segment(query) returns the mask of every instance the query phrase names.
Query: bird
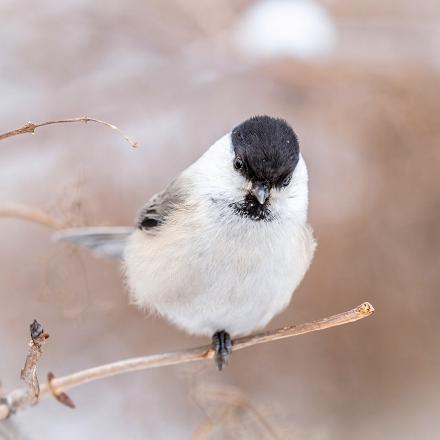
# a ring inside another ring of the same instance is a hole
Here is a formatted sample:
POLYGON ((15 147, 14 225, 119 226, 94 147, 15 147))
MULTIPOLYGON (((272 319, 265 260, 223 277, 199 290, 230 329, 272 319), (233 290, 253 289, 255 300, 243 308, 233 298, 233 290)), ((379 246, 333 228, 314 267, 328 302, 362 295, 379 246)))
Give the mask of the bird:
POLYGON ((65 229, 54 235, 55 240, 69 241, 92 249, 96 255, 122 259, 123 274, 131 302, 143 310, 158 314, 189 334, 211 337, 215 363, 220 371, 229 363, 234 338, 251 334, 265 327, 272 318, 287 307, 295 290, 303 278, 311 263, 316 245, 312 229, 308 222, 308 174, 306 164, 300 150, 297 135, 284 119, 262 115, 250 117, 218 140, 199 158, 183 171, 162 191, 150 198, 137 214, 135 225, 130 227, 94 227, 65 229))

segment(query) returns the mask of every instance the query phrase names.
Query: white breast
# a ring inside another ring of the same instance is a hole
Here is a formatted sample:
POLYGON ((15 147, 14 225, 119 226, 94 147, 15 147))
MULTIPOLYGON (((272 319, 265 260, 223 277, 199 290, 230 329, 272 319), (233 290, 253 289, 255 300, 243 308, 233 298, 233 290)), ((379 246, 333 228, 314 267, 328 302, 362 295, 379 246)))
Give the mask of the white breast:
POLYGON ((303 277, 310 263, 315 245, 309 226, 255 222, 245 225, 243 220, 237 217, 236 225, 225 225, 215 228, 199 226, 196 234, 187 234, 184 227, 179 233, 160 237, 151 237, 141 231, 136 231, 129 240, 125 256, 127 280, 132 292, 132 300, 138 305, 156 311, 190 333, 212 335, 215 331, 224 329, 234 336, 251 332, 266 325, 272 317, 287 306, 293 292, 303 277))
POLYGON ((130 238, 125 253, 125 273, 133 302, 143 308, 157 312, 190 333, 212 336, 217 330, 225 330, 233 336, 247 334, 265 326, 273 316, 283 310, 288 304, 295 289, 303 277, 312 259, 315 244, 311 230, 307 223, 307 169, 301 156, 289 189, 272 195, 272 209, 276 219, 270 222, 253 220, 233 214, 228 202, 240 190, 241 180, 233 171, 229 137, 225 136, 183 174, 185 181, 191 183, 185 209, 178 210, 152 235, 138 229, 130 238))

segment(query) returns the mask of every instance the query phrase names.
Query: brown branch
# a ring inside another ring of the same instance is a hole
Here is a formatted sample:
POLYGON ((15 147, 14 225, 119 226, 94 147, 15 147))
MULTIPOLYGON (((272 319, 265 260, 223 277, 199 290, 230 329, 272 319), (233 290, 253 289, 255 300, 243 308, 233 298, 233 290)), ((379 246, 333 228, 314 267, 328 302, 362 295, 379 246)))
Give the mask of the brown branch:
POLYGON ((67 123, 83 122, 85 123, 89 122, 93 122, 104 125, 120 133, 125 140, 134 148, 138 147, 138 143, 134 141, 126 135, 116 126, 107 122, 86 116, 81 116, 83 117, 78 117, 59 120, 42 122, 43 123, 38 123, 28 122, 23 126, 17 129, 1 134, 0 135, 0 141, 7 138, 18 135, 28 133, 34 134, 37 128, 49 125, 67 123))
POLYGON ((29 343, 29 349, 24 366, 21 372, 20 378, 25 382, 26 388, 17 393, 12 393, 5 398, 0 400, 0 419, 5 418, 14 413, 19 409, 34 405, 39 401, 40 389, 36 371, 38 362, 42 354, 42 347, 49 337, 49 335, 35 319, 30 326, 31 339, 29 343))
POLYGON ((24 205, 13 204, 0 207, 0 218, 10 218, 23 220, 42 225, 48 227, 52 229, 59 229, 63 228, 63 225, 59 223, 44 211, 24 205))
MULTIPOLYGON (((210 345, 174 352, 146 356, 119 361, 88 369, 62 377, 51 379, 50 385, 41 385, 39 399, 43 399, 54 394, 58 395, 64 391, 92 381, 133 371, 179 364, 210 359, 214 358, 214 352, 210 345)), ((240 338, 233 341, 233 351, 259 344, 335 327, 357 321, 373 314, 374 308, 370 303, 366 302, 356 308, 318 321, 285 327, 277 330, 268 331, 240 338)), ((7 417, 11 412, 8 408, 18 409, 27 406, 16 403, 22 401, 22 395, 27 394, 27 390, 19 389, 10 393, 0 403, 0 420, 7 417)))

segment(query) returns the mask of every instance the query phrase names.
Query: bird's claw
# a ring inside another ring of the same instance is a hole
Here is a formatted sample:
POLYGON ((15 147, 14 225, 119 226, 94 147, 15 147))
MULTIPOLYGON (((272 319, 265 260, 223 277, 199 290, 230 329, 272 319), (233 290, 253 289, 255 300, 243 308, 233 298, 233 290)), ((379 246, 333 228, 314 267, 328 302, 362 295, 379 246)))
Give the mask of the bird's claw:
POLYGON ((227 365, 232 351, 232 343, 230 335, 226 331, 222 330, 215 333, 212 338, 212 347, 215 352, 215 362, 217 366, 220 371, 227 365))

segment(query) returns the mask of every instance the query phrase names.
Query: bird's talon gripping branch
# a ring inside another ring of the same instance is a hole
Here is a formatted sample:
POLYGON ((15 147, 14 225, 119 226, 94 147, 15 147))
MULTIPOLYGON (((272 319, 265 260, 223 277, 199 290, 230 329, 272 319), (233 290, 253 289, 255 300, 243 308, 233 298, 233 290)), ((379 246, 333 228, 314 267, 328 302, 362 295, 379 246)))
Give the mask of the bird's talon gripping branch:
POLYGON ((232 351, 232 343, 230 335, 226 331, 222 330, 215 333, 212 338, 212 346, 215 353, 215 362, 217 366, 220 371, 227 365, 232 351))

